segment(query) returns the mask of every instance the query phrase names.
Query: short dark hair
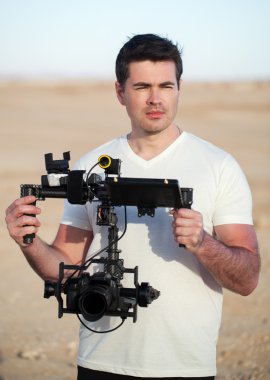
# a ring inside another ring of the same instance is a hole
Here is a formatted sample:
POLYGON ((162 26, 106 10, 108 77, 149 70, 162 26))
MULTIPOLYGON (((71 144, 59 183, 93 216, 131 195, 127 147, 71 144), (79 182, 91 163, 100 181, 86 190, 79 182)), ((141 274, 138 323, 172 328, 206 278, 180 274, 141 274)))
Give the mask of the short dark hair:
POLYGON ((172 43, 169 39, 153 34, 142 34, 140 35, 135 35, 126 42, 120 50, 116 60, 116 65, 115 69, 116 73, 116 77, 121 86, 124 86, 129 76, 129 64, 132 62, 137 62, 147 60, 154 62, 161 61, 174 61, 176 68, 176 78, 178 83, 180 79, 183 71, 181 53, 177 45, 172 43))

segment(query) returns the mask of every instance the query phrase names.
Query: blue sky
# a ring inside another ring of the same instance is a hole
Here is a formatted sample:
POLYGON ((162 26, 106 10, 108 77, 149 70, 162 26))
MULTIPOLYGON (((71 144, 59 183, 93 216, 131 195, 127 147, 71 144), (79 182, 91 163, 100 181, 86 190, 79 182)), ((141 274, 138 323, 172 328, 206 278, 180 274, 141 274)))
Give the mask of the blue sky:
POLYGON ((81 78, 114 79, 114 64, 116 55, 129 36, 139 33, 155 33, 167 36, 183 48, 184 79, 193 80, 221 80, 270 79, 270 0, 136 0, 131 1, 115 0, 0 0, 0 78, 32 77, 37 78, 81 78))

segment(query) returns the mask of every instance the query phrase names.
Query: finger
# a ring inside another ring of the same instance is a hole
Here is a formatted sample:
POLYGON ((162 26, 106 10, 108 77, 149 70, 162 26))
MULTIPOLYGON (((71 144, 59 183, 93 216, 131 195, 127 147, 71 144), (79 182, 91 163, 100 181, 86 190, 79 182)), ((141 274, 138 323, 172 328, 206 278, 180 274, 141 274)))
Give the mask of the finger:
POLYGON ((33 220, 28 220, 28 223, 34 223, 31 225, 22 225, 20 224, 24 222, 24 220, 16 220, 9 224, 7 226, 9 233, 9 234, 17 243, 21 245, 22 243, 22 237, 28 234, 30 234, 37 233, 40 226, 40 222, 35 218, 30 218, 33 220))
POLYGON ((14 225, 16 225, 18 227, 23 227, 27 225, 28 226, 35 226, 39 227, 40 226, 40 222, 37 218, 30 215, 23 214, 22 216, 18 218, 14 221, 14 225))
POLYGON ((27 226, 36 228, 40 227, 40 222, 37 218, 25 215, 22 216, 22 217, 15 219, 7 223, 7 227, 11 235, 15 235, 18 230, 27 226))
POLYGON ((205 234, 204 230, 190 230, 186 229, 188 230, 181 230, 180 234, 176 233, 175 234, 175 241, 181 244, 184 244, 189 251, 195 252, 200 245, 201 245, 204 238, 205 234))
POLYGON ((180 235, 190 235, 200 233, 203 229, 203 223, 201 219, 197 220, 192 219, 186 219, 180 218, 173 222, 172 224, 175 234, 180 235))
POLYGON ((192 227, 188 228, 189 227, 184 228, 180 227, 176 227, 174 231, 175 231, 175 235, 178 236, 185 236, 185 237, 194 235, 196 232, 197 231, 193 228, 192 227))
POLYGON ((27 213, 35 215, 40 213, 40 209, 34 206, 30 205, 21 205, 19 201, 19 206, 15 207, 12 211, 12 208, 8 211, 5 219, 9 233, 11 236, 15 237, 18 232, 18 229, 23 227, 27 225, 28 226, 32 226, 36 228, 40 226, 40 221, 34 216, 30 215, 26 215, 27 213))
POLYGON ((13 239, 18 240, 18 238, 21 238, 25 236, 26 235, 34 233, 37 234, 39 228, 35 226, 25 226, 16 229, 12 231, 11 231, 10 235, 13 239))
POLYGON ((25 204, 19 204, 17 206, 6 211, 6 218, 7 222, 20 217, 24 214, 27 214, 36 215, 41 213, 41 209, 33 205, 25 204))
POLYGON ((30 204, 36 201, 38 199, 35 196, 31 195, 23 197, 17 199, 13 202, 11 204, 8 208, 8 209, 16 207, 19 205, 24 204, 30 204))
POLYGON ((180 208, 179 210, 178 208, 174 214, 175 218, 176 217, 193 218, 195 216, 193 215, 199 214, 198 212, 192 209, 186 208, 180 208))
POLYGON ((194 210, 189 209, 185 209, 181 208, 181 209, 174 210, 171 212, 171 216, 172 214, 174 220, 176 220, 182 218, 189 219, 194 217, 194 210))
POLYGON ((195 223, 200 222, 198 223, 202 222, 202 215, 198 212, 193 210, 187 209, 180 209, 176 216, 174 213, 174 221, 178 226, 178 224, 183 222, 184 223, 188 222, 188 221, 192 223, 193 222, 195 223))
POLYGON ((12 213, 15 209, 24 205, 30 205, 30 204, 35 202, 36 201, 36 197, 32 195, 30 196, 28 196, 16 199, 6 210, 6 214, 12 213))

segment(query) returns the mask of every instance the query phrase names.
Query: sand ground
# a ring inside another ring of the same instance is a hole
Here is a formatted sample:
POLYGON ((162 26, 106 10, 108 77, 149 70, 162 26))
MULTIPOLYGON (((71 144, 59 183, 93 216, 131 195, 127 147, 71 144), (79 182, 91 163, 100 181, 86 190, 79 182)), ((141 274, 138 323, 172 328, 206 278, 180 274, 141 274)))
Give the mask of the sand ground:
MULTIPOLYGON (((1 191, 0 204, 2 219, 0 230, 1 272, 0 300, 1 304, 0 329, 0 380, 68 380, 75 379, 78 324, 76 317, 67 315, 58 320, 55 299, 43 300, 43 283, 31 269, 15 244, 9 239, 4 222, 4 210, 19 194, 20 183, 40 183, 40 175, 45 173, 43 157, 44 153, 53 152, 56 158, 60 158, 63 151, 70 150, 73 164, 83 153, 117 135, 125 133, 129 130, 129 122, 124 109, 117 103, 112 83, 14 83, 0 83, 0 159, 1 191)), ((183 82, 181 107, 177 118, 181 128, 207 139, 232 153, 240 163, 246 174, 253 193, 254 205, 254 218, 261 250, 262 268, 259 286, 250 297, 243 297, 225 291, 223 319, 218 347, 218 380, 270 379, 270 258, 269 254, 270 230, 270 83, 207 83, 195 84, 183 82)), ((62 209, 62 201, 53 199, 42 203, 42 223, 41 236, 49 242, 53 239, 62 209)))

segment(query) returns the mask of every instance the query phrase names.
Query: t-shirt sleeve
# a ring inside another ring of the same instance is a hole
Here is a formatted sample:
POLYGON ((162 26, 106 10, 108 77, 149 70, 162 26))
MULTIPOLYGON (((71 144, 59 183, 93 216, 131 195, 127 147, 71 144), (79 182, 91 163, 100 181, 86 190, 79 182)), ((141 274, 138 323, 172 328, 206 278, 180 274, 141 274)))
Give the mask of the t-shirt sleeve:
POLYGON ((239 165, 232 156, 228 155, 222 164, 221 173, 219 178, 218 189, 216 200, 215 209, 213 217, 213 225, 232 224, 253 224, 252 215, 252 198, 249 186, 245 176, 239 165))
POLYGON ((85 205, 78 205, 70 204, 66 199, 64 205, 64 210, 60 223, 63 224, 75 227, 86 230, 92 230, 92 229, 88 215, 85 205))

